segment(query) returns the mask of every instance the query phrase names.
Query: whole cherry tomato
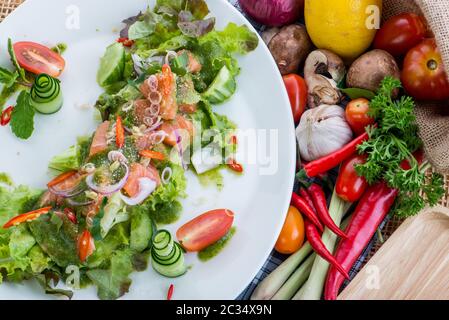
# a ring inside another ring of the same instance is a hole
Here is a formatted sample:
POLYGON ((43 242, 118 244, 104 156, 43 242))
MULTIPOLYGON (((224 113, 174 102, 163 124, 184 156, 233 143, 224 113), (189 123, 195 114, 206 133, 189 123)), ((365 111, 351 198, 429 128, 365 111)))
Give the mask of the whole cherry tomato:
POLYGON ((304 79, 298 75, 294 74, 290 74, 282 77, 283 79, 288 93, 295 123, 298 123, 301 117, 305 110, 307 103, 307 87, 306 83, 304 79))
POLYGON ((426 37, 427 31, 427 26, 423 17, 412 13, 404 13, 393 17, 386 21, 376 35, 374 42, 374 48, 384 50, 396 57, 399 57, 404 55, 412 48, 421 42, 426 37))
POLYGON ((339 197, 344 200, 350 202, 356 202, 361 198, 365 191, 367 187, 367 182, 365 178, 358 175, 355 168, 356 164, 362 164, 366 162, 366 157, 361 155, 356 154, 342 163, 336 184, 336 192, 339 197))
POLYGON ((360 135, 365 132, 366 126, 371 125, 375 123, 375 119, 369 116, 368 111, 369 113, 369 100, 364 98, 360 98, 351 101, 346 108, 346 119, 351 128, 356 135, 360 135))
POLYGON ((401 79, 405 90, 413 97, 418 100, 433 101, 441 101, 449 99, 449 82, 443 64, 440 52, 434 39, 427 39, 409 51, 405 58, 401 79))
POLYGON ((288 213, 281 232, 279 236, 275 246, 275 250, 283 254, 291 254, 299 250, 302 246, 304 242, 305 233, 304 228, 304 222, 302 217, 299 211, 294 207, 290 206, 288 213))

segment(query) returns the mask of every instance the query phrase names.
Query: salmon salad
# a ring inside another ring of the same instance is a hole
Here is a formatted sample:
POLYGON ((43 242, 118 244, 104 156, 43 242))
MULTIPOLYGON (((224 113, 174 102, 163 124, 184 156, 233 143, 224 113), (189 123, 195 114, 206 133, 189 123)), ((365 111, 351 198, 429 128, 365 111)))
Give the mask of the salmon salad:
POLYGON ((235 122, 218 112, 224 106, 216 107, 231 99, 237 89, 237 78, 241 71, 237 57, 257 49, 259 37, 245 25, 230 23, 222 30, 215 29, 216 18, 210 16, 207 4, 202 0, 157 0, 155 8, 149 8, 123 21, 123 28, 115 41, 108 46, 100 60, 96 81, 104 91, 95 104, 97 128, 90 136, 79 137, 75 144, 62 153, 53 157, 48 166, 52 175, 44 190, 13 186, 6 174, 0 174, 0 260, 0 282, 20 282, 30 279, 38 280, 47 294, 65 295, 70 298, 77 289, 95 285, 100 299, 118 299, 132 288, 130 274, 152 268, 162 277, 170 278, 182 276, 190 270, 183 257, 188 254, 196 254, 205 261, 213 257, 234 233, 234 211, 220 208, 201 214, 171 234, 164 226, 176 222, 183 213, 181 200, 186 197, 186 171, 190 171, 220 189, 222 185, 221 171, 228 170, 238 175, 245 170, 235 157, 238 146, 235 122))

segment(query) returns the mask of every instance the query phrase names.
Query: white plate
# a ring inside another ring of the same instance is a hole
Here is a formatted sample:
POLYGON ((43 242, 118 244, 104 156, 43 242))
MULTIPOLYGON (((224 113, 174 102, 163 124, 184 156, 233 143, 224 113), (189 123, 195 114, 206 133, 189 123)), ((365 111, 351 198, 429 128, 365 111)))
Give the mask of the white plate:
MULTIPOLYGON (((206 263, 199 262, 194 254, 189 254, 186 261, 193 266, 185 276, 175 279, 167 279, 156 274, 152 268, 132 275, 133 283, 125 299, 164 299, 169 285, 173 283, 175 287, 174 299, 235 299, 254 277, 270 253, 283 223, 289 203, 295 168, 295 147, 294 128, 288 99, 280 76, 268 50, 261 40, 258 50, 238 60, 243 71, 238 79, 238 91, 229 103, 215 108, 218 112, 228 115, 242 130, 253 129, 275 130, 271 144, 276 152, 271 152, 271 163, 278 168, 269 175, 261 175, 266 167, 263 157, 257 157, 258 163, 245 165, 245 174, 241 177, 225 172, 225 187, 220 193, 214 188, 203 188, 193 175, 189 174, 188 197, 185 201, 182 219, 167 229, 172 231, 197 215, 211 209, 226 207, 235 212, 237 232, 227 247, 217 257, 206 263)), ((96 128, 92 108, 84 109, 79 107, 87 104, 92 106, 101 92, 95 80, 99 59, 107 46, 118 37, 117 32, 122 26, 120 21, 146 8, 148 2, 141 0, 28 0, 1 24, 0 65, 4 66, 8 61, 6 48, 7 36, 15 41, 30 40, 51 46, 59 42, 65 42, 69 46, 64 56, 67 62, 67 67, 61 78, 65 101, 63 109, 55 115, 35 117, 35 132, 30 140, 24 141, 17 140, 7 128, 0 128, 1 153, 0 162, 0 172, 8 172, 17 183, 43 188, 49 179, 47 165, 51 157, 59 153, 75 142, 77 136, 89 134, 96 128), (80 29, 75 28, 78 12, 80 29)), ((47 298, 36 283, 30 282, 25 285, 5 284, 0 285, 0 299, 38 299, 47 298)), ((224 0, 207 1, 212 15, 217 17, 217 27, 222 28, 229 22, 250 25, 239 12, 224 0)), ((75 293, 75 299, 96 299, 96 290, 92 287, 75 293)), ((259 134, 259 151, 262 155, 267 144, 259 134)), ((250 159, 256 150, 241 146, 240 151, 251 150, 250 159)))

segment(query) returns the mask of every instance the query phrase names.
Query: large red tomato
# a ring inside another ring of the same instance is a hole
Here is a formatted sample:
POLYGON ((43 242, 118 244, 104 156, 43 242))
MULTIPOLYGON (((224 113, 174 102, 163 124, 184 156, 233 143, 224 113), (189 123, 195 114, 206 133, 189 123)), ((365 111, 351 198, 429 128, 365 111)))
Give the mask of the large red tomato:
POLYGON ((427 27, 423 17, 412 13, 404 13, 393 17, 386 21, 376 35, 374 42, 374 48, 384 50, 397 57, 405 55, 409 50, 421 42, 425 38, 427 31, 427 27))
POLYGON ((401 79, 404 87, 409 94, 418 100, 437 101, 441 101, 449 99, 449 82, 443 64, 440 52, 434 39, 427 39, 409 51, 405 58, 401 79))

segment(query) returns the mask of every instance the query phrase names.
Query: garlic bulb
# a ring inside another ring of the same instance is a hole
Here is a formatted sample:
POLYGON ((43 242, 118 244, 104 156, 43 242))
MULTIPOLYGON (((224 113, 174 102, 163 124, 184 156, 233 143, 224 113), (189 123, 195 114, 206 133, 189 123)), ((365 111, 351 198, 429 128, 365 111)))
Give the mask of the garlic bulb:
POLYGON ((336 151, 351 141, 353 136, 352 131, 345 118, 345 113, 344 109, 336 105, 322 105, 316 108, 307 110, 303 115, 299 124, 296 130, 296 135, 299 146, 300 153, 303 160, 308 161, 312 161, 328 155, 336 151))

